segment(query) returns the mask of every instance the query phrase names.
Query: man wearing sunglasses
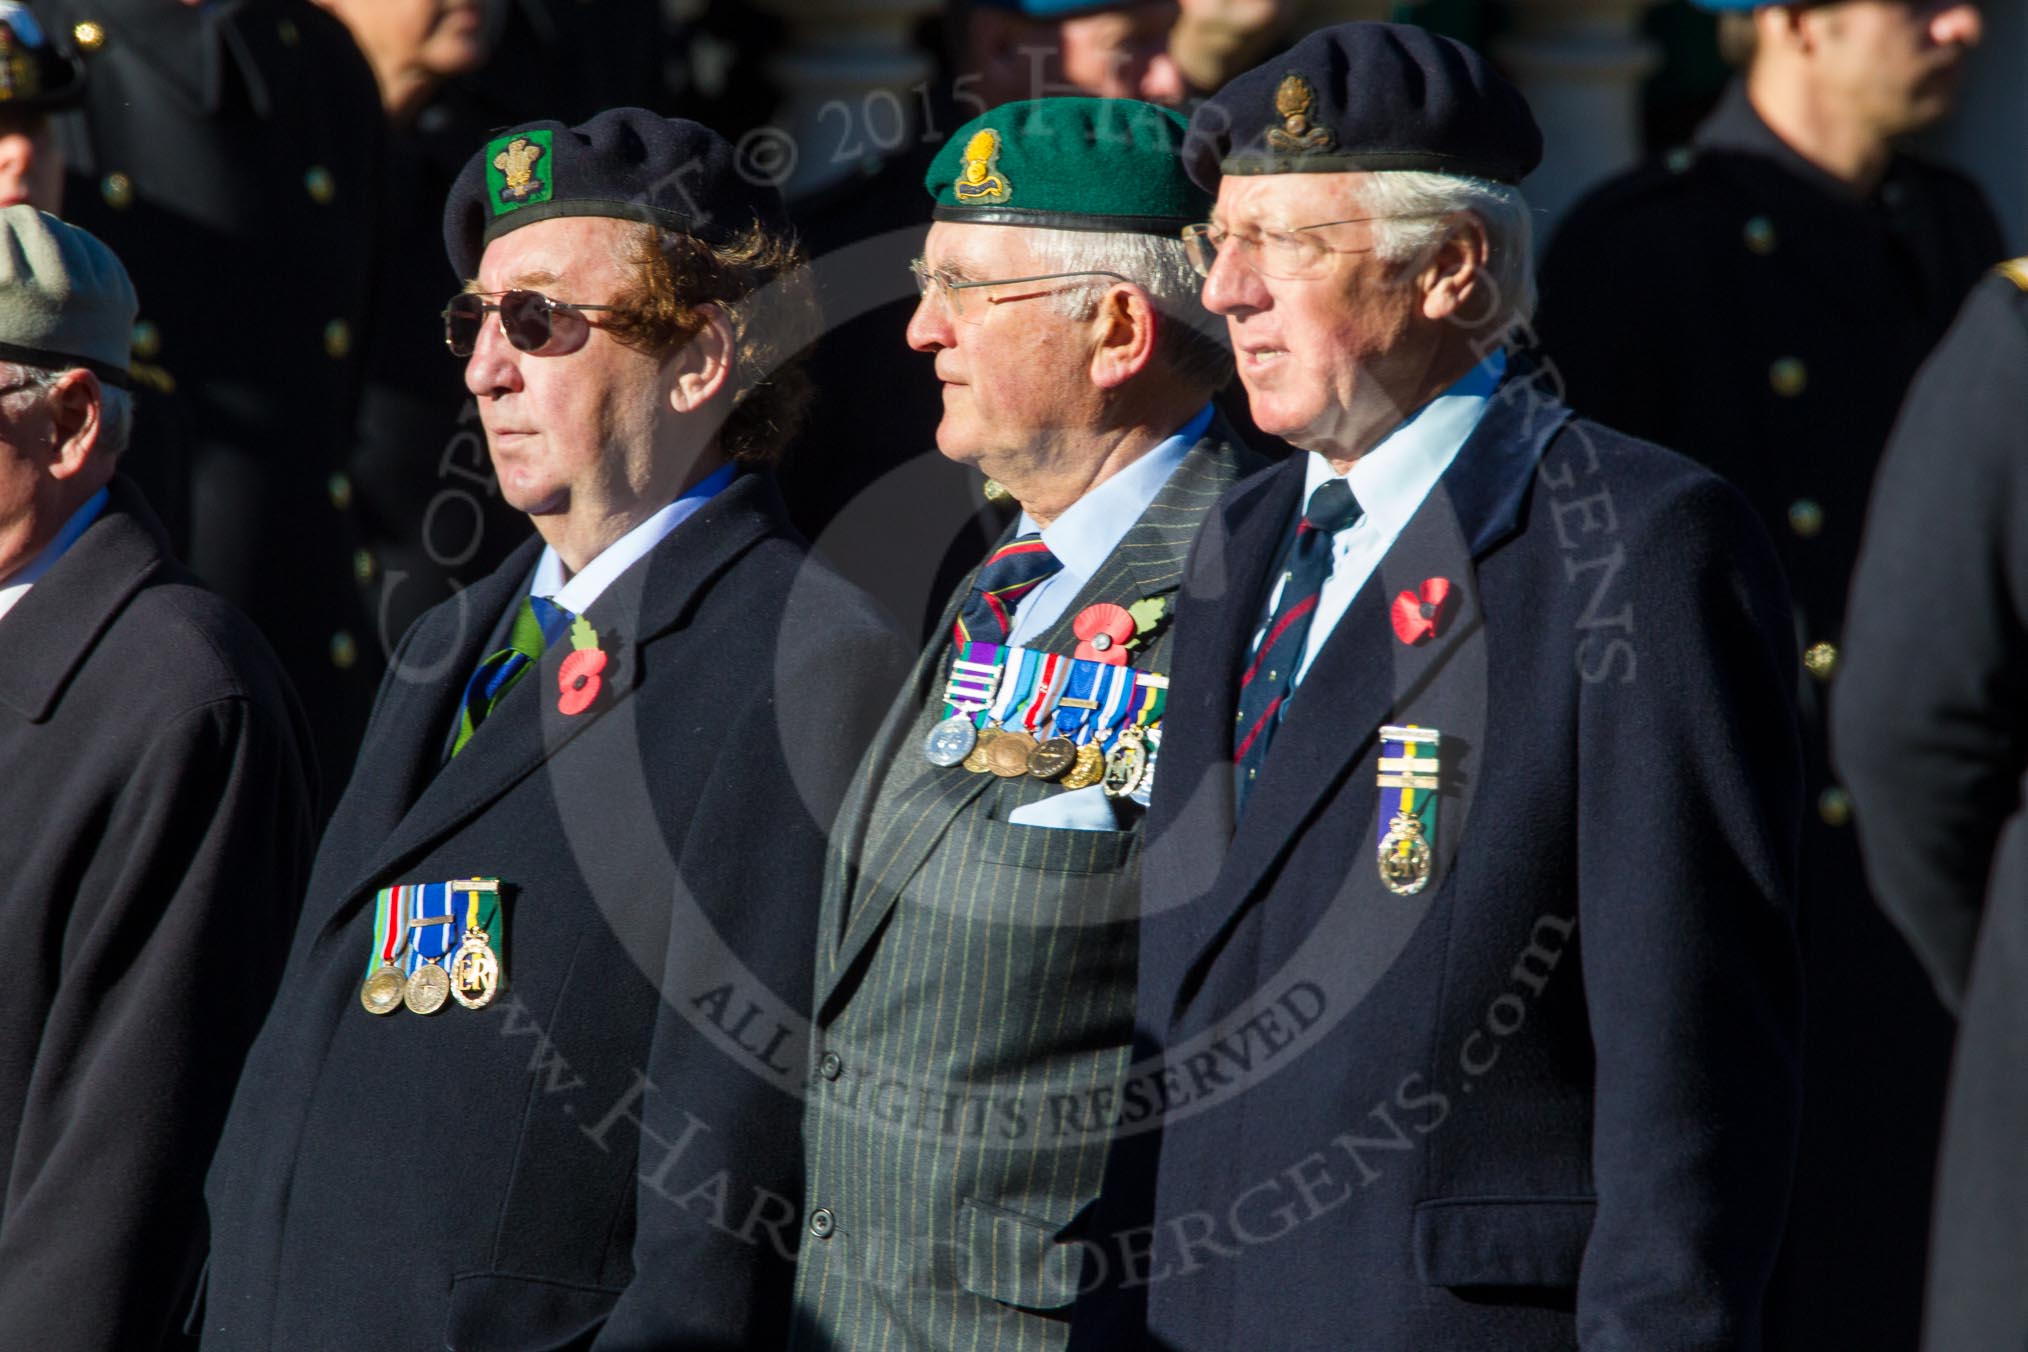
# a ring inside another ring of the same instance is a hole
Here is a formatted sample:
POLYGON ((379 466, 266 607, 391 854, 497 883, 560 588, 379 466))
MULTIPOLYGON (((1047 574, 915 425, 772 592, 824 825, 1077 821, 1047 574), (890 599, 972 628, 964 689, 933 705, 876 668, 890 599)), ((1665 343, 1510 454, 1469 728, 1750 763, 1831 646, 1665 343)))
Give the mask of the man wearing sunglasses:
POLYGON ((1208 309, 1225 317, 1254 419, 1304 453, 1233 488, 1209 515, 1181 591, 1167 730, 1149 818, 1138 1014, 1161 1059, 1138 1083, 1164 1092, 1150 1199, 1147 1149, 1122 1150, 1114 1200, 1138 1205, 1107 1232, 1145 1309, 1148 1343, 1174 1349, 1359 1347, 1364 1352, 1496 1347, 1508 1352, 1753 1348, 1793 1166, 1799 999, 1791 908, 1798 793, 1788 609, 1769 541, 1734 490, 1685 461, 1576 417, 1509 337, 1533 307, 1528 208, 1516 185, 1540 159, 1540 135, 1521 95, 1471 49, 1410 25, 1348 24, 1323 30, 1227 86, 1193 116, 1185 162, 1217 203, 1193 239, 1208 309))
POLYGON ((1231 364, 1205 325, 1178 230, 1207 204, 1180 170, 1181 117, 1132 100, 1071 98, 1015 103, 978 117, 949 140, 926 175, 934 217, 914 272, 921 296, 905 336, 942 383, 941 454, 992 476, 1020 503, 1020 516, 951 598, 850 793, 823 899, 807 1141, 810 1182, 797 1292, 797 1348, 1062 1346, 1075 1293, 1089 1280, 1076 1230, 1095 1200, 1131 1039, 1143 778, 1130 775, 1134 755, 1157 740, 1176 584, 1205 508, 1257 459, 1238 445, 1208 404, 1231 364))
POLYGON ((799 421, 805 392, 791 363, 813 317, 776 193, 741 179, 726 141, 698 124, 620 108, 573 128, 545 121, 502 132, 466 165, 447 203, 444 240, 464 289, 445 304, 444 336, 478 405, 503 495, 536 529, 497 572, 419 619, 395 651, 356 771, 324 840, 279 999, 249 1064, 207 1192, 214 1234, 202 1340, 206 1348, 580 1346, 598 1333, 614 1347, 766 1346, 785 1337, 800 1162, 797 1097, 825 834, 848 771, 906 662, 866 599, 806 555, 765 468, 799 421))

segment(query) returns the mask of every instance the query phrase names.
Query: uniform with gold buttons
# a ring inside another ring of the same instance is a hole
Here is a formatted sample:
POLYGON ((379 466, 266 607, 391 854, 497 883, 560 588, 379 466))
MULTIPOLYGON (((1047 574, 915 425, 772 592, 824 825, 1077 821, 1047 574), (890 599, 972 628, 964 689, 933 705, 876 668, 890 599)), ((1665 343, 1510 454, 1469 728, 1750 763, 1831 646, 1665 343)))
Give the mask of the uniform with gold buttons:
POLYGON ((142 0, 39 0, 36 13, 78 53, 88 77, 85 103, 57 127, 68 165, 65 214, 107 241, 128 264, 143 300, 134 349, 157 393, 169 391, 189 434, 181 466, 157 468, 183 481, 149 490, 175 509, 177 543, 196 572, 252 616, 273 644, 313 718, 328 810, 356 748, 384 652, 355 584, 359 541, 348 496, 326 482, 347 469, 354 428, 365 307, 373 286, 382 116, 374 79, 341 24, 308 0, 191 6, 142 0))
POLYGON ((1770 1344, 1914 1346, 1928 1173, 1901 1165, 1931 1156, 1949 1033, 1900 943, 1868 903, 1851 824, 1852 802, 1829 766, 1824 709, 1839 682, 1847 599, 1875 468, 1907 387, 1970 288, 2001 254, 2000 236, 1981 192, 1961 174, 1897 153, 1875 192, 1863 198, 1782 142, 1735 85, 1683 149, 1609 182, 1572 210, 1549 248, 1541 278, 1540 338, 1580 412, 1708 463, 1744 491, 1775 539, 1795 601, 1806 763, 1803 924, 1811 1000, 1803 1153, 1790 1234, 1790 1273, 1804 1281, 1770 1299, 1770 1344), (1854 1177, 1888 1180, 1861 1196, 1848 1186, 1854 1177), (1897 1085, 1894 1104, 1876 1105, 1881 1084, 1897 1085))

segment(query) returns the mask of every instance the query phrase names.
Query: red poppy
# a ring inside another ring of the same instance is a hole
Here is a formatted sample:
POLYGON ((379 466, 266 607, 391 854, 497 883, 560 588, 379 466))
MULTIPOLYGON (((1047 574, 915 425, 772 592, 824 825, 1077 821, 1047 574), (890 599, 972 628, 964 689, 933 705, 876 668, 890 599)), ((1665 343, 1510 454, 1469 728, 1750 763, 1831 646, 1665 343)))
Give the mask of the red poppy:
POLYGON ((1108 603, 1099 603, 1086 608, 1073 619, 1073 631, 1081 641, 1072 655, 1079 660, 1095 661, 1111 665, 1126 665, 1129 655, 1125 644, 1135 636, 1137 624, 1127 609, 1108 603))
POLYGON ((1443 577, 1432 577, 1422 582, 1419 592, 1404 590, 1397 595, 1391 609, 1391 619, 1396 634, 1404 643, 1415 645, 1437 635, 1448 614, 1453 584, 1443 577))
POLYGON ((601 673, 607 664, 607 656, 601 648, 575 649, 564 657, 558 671, 559 711, 568 717, 580 714, 595 701, 602 687, 601 673))

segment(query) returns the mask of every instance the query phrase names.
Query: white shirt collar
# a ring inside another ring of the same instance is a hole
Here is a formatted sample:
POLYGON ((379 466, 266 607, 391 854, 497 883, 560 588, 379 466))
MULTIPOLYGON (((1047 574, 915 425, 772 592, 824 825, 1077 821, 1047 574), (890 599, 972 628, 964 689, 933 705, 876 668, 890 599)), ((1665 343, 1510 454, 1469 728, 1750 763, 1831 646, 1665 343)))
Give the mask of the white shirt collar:
MULTIPOLYGON (((1079 578, 1092 577, 1131 527, 1138 521, 1192 447, 1204 437, 1213 416, 1213 407, 1208 403, 1177 432, 1077 500, 1040 533, 1047 548, 1061 561, 1065 572, 1079 578)), ((1037 531, 1035 523, 1024 510, 1017 525, 1017 535, 1037 531)))
POLYGON ((4 616, 26 595, 34 583, 60 559, 100 514, 109 498, 109 490, 102 487, 74 511, 57 534, 37 556, 0 586, 0 616, 4 616))
POLYGON ((566 582, 562 562, 553 547, 545 546, 539 558, 529 590, 531 595, 549 599, 575 615, 582 615, 614 580, 645 556, 682 523, 732 481, 736 468, 728 463, 605 548, 566 582))
MULTIPOLYGON (((1351 467, 1345 477, 1371 526, 1390 536, 1398 532, 1420 506, 1478 424, 1506 368, 1506 353, 1499 349, 1400 424, 1351 467)), ((1323 454, 1309 453, 1305 476, 1304 499, 1336 472, 1323 454)))

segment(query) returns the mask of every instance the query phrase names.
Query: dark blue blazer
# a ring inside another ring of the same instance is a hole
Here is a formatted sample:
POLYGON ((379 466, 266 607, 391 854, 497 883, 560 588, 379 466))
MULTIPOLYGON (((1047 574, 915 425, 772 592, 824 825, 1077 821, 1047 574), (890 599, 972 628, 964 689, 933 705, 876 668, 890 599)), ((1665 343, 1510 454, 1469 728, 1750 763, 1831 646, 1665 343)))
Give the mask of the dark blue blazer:
POLYGON ((1768 540, 1735 490, 1688 461, 1575 418, 1518 359, 1483 420, 1318 652, 1236 826, 1231 766, 1238 677, 1304 483, 1301 457, 1235 486, 1200 534, 1178 612, 1172 690, 1149 824, 1138 1020, 1150 1062, 1123 1091, 1115 1228, 1097 1241, 1111 1281, 1143 1299, 1151 1344, 1176 1348, 1357 1348, 1364 1352, 1751 1349, 1784 1215, 1796 1133, 1799 990, 1791 910, 1799 794, 1789 608, 1768 540), (1392 721, 1440 730, 1442 787, 1434 879, 1416 895, 1389 893, 1377 875, 1377 726, 1392 721), (1452 583, 1452 605, 1433 638, 1406 644, 1389 621, 1392 601, 1434 577, 1452 583))
POLYGON ((857 753, 906 667, 907 654, 861 595, 807 555, 766 475, 742 475, 613 583, 586 612, 609 656, 598 701, 574 717, 558 709, 559 643, 508 693, 454 761, 441 759, 463 683, 524 588, 537 553, 533 539, 487 579, 420 619, 395 654, 355 773, 322 845, 275 1006, 251 1054, 206 1191, 213 1240, 202 1324, 205 1349, 451 1348, 463 1352, 526 1352, 588 1345, 612 1316, 614 1345, 729 1347, 785 1336, 791 1260, 775 1240, 800 1198, 800 1011, 807 1012, 824 836, 857 753), (359 1004, 378 887, 474 876, 501 877, 506 911, 505 988, 489 1008, 372 1017, 359 1004))

